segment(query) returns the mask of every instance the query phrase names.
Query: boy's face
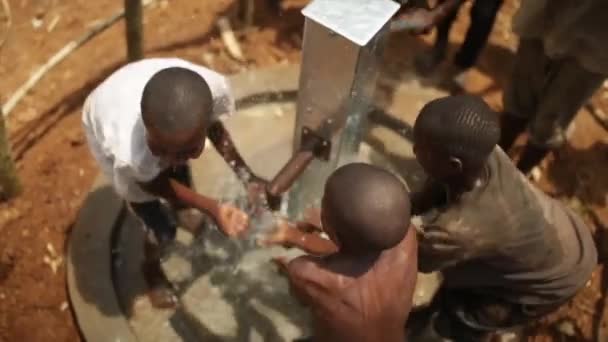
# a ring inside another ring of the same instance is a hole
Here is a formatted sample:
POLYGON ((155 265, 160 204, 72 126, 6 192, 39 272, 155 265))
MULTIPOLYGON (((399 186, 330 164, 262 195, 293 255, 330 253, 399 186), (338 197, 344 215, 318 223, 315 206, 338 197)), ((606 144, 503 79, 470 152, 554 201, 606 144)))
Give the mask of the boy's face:
POLYGON ((195 159, 199 157, 203 150, 206 137, 206 129, 196 129, 189 132, 184 132, 179 134, 175 134, 171 136, 167 136, 153 129, 147 129, 147 140, 150 150, 154 155, 175 166, 184 164, 190 159, 195 159))

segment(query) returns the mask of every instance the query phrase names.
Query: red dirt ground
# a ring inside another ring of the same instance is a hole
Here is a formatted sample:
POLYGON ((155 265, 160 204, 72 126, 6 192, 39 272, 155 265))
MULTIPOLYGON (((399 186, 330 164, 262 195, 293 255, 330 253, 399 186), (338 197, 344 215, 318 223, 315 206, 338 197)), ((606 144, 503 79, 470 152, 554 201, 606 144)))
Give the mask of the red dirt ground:
MULTIPOLYGON (((80 339, 67 299, 64 263, 59 266, 56 273, 43 261, 45 256, 54 260, 64 252, 66 239, 79 208, 97 172, 96 167, 88 151, 80 124, 80 106, 91 88, 126 60, 122 21, 87 43, 49 73, 15 109, 7 121, 24 191, 20 197, 0 205, 0 341, 76 341, 80 339)), ((145 48, 147 56, 179 56, 226 73, 235 73, 248 68, 298 61, 303 21, 296 6, 292 10, 290 5, 306 1, 285 1, 282 16, 273 16, 263 0, 257 0, 256 27, 236 32, 248 62, 236 62, 227 54, 214 26, 217 15, 234 13, 232 0, 207 0, 203 1, 161 1, 145 10, 145 48)), ((4 103, 34 70, 64 45, 84 32, 93 23, 119 10, 122 2, 109 0, 60 2, 56 1, 10 0, 13 22, 8 40, 0 50, 0 102, 4 103), (48 30, 53 21, 57 22, 53 30, 48 30), (35 19, 42 23, 34 29, 35 19)), ((586 110, 576 119, 576 130, 570 145, 561 150, 543 164, 539 185, 546 191, 560 198, 583 214, 594 228, 608 221, 606 198, 608 179, 605 174, 608 164, 608 134, 586 110)), ((466 87, 468 91, 484 96, 495 108, 500 109, 501 89, 508 80, 508 71, 516 38, 510 34, 510 15, 514 12, 515 0, 505 3, 488 47, 466 87)), ((588 287, 567 307, 532 331, 531 341, 562 341, 563 336, 549 339, 556 332, 554 322, 566 317, 572 320, 579 335, 574 340, 593 341, 603 306, 602 285, 605 280, 599 268, 588 287)), ((421 40, 401 34, 392 38, 388 53, 388 62, 399 66, 408 64, 413 53, 423 47, 428 37, 421 40)), ((464 12, 453 31, 453 42, 461 41, 469 17, 464 12)), ((592 101, 601 110, 608 111, 606 90, 602 89, 592 101)))

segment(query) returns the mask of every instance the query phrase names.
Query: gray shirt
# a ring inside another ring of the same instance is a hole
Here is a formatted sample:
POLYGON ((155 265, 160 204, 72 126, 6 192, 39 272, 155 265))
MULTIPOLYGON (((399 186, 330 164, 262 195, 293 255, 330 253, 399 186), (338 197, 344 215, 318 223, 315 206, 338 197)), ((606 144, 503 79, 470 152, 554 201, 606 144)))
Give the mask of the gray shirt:
POLYGON ((537 189, 519 172, 509 157, 497 146, 489 158, 486 181, 480 183, 471 191, 463 195, 456 201, 449 201, 447 207, 430 211, 424 214, 419 236, 419 269, 424 272, 440 270, 444 273, 445 286, 452 288, 466 288, 481 293, 494 295, 511 302, 525 304, 549 304, 562 302, 573 296, 587 281, 597 262, 597 253, 589 229, 573 212, 537 189))

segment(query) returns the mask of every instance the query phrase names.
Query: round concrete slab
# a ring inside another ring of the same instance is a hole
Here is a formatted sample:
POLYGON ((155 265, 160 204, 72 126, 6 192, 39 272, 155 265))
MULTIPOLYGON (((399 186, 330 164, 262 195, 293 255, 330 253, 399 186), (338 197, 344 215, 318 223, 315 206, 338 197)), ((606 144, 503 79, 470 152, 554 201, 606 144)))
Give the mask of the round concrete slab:
MULTIPOLYGON (((210 229, 196 240, 181 230, 174 250, 164 262, 164 269, 176 288, 180 298, 180 306, 174 310, 157 310, 152 308, 144 293, 146 286, 140 271, 143 235, 138 222, 127 212, 106 181, 101 181, 87 200, 70 239, 68 259, 68 281, 70 296, 81 329, 87 341, 193 341, 198 340, 281 341, 308 334, 307 312, 299 307, 288 294, 284 280, 278 277, 268 261, 272 255, 287 253, 279 248, 261 250, 254 247, 255 234, 269 227, 269 218, 255 225, 258 229, 249 240, 241 242, 229 241, 210 229)), ((274 175, 290 155, 293 120, 293 101, 297 83, 297 65, 286 68, 261 70, 235 76, 230 79, 241 106, 238 116, 225 121, 238 147, 256 172, 267 177, 274 175), (251 107, 258 101, 274 103, 251 107)), ((394 87, 391 101, 382 104, 405 122, 396 122, 384 113, 374 120, 379 126, 371 129, 362 157, 369 161, 394 166, 396 171, 415 190, 422 179, 420 169, 412 157, 411 144, 407 139, 418 107, 397 99, 410 98, 421 104, 442 94, 413 84, 394 87), (401 102, 399 106, 390 106, 395 102, 401 102)), ((239 198, 243 191, 216 152, 209 148, 200 160, 193 163, 193 177, 197 190, 208 195, 229 199, 239 198)), ((428 301, 438 284, 435 276, 422 276, 415 300, 420 304, 428 301)))

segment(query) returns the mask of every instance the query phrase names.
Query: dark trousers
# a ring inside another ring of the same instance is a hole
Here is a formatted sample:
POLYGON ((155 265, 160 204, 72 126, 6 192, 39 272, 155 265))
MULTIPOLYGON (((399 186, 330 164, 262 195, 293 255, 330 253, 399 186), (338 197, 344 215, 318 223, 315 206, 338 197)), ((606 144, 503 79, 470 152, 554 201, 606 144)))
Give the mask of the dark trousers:
MULTIPOLYGON (((144 223, 147 229, 150 229, 156 238, 158 244, 162 245, 173 240, 175 238, 177 227, 177 220, 175 215, 175 211, 184 208, 175 204, 168 206, 163 205, 158 199, 153 201, 138 203, 133 202, 129 204, 133 211, 144 223)), ((166 171, 169 177, 183 184, 191 187, 192 183, 190 169, 188 166, 180 166, 166 171)))
POLYGON ((501 119, 501 139, 499 144, 505 151, 509 150, 519 135, 527 129, 529 136, 529 141, 522 154, 517 166, 522 172, 526 173, 539 163, 551 149, 555 149, 563 145, 566 141, 566 133, 569 126, 582 106, 590 99, 593 94, 602 84, 607 76, 587 70, 573 57, 551 58, 545 54, 543 43, 541 39, 521 39, 517 52, 510 84, 506 87, 503 98, 505 111, 501 119))
MULTIPOLYGON (((457 66, 464 69, 472 67, 476 62, 481 52, 485 46, 494 25, 497 13, 504 0, 475 0, 470 12, 471 19, 471 23, 466 35, 464 42, 456 56, 454 62, 457 66)), ((434 48, 435 52, 441 55, 445 55, 449 37, 449 33, 458 13, 458 6, 437 26, 437 36, 434 48)), ((460 0, 460 5, 465 2, 460 0)))

